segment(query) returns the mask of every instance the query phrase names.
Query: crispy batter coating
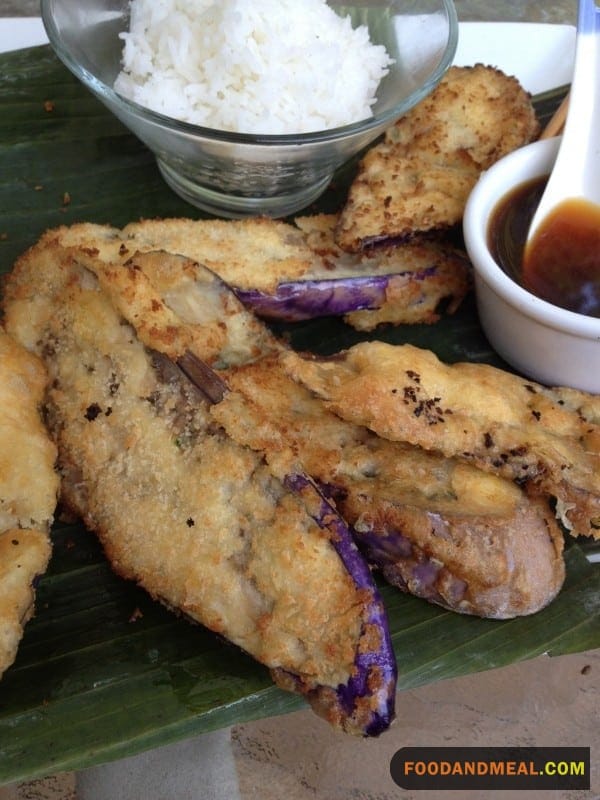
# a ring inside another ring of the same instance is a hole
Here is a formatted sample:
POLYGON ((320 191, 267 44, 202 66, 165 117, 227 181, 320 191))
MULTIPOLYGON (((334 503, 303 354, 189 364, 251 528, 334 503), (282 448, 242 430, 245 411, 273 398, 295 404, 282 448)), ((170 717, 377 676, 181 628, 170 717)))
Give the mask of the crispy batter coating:
POLYGON ((284 346, 256 328, 262 326, 233 298, 225 300, 204 272, 186 259, 161 252, 134 255, 125 265, 115 266, 85 254, 76 254, 77 262, 93 272, 115 308, 133 325, 144 343, 177 359, 186 349, 200 354, 212 365, 230 367, 221 374, 245 396, 236 406, 233 392, 212 410, 213 417, 223 424, 233 439, 264 454, 280 478, 303 470, 324 484, 342 486, 345 496, 337 502, 353 524, 370 518, 379 529, 396 530, 409 537, 424 559, 434 558, 444 564, 433 587, 430 579, 424 586, 412 575, 398 578, 398 570, 387 569, 387 577, 429 600, 436 591, 436 601, 466 612, 498 617, 529 613, 548 603, 560 587, 564 575, 561 538, 546 504, 528 501, 517 487, 468 466, 410 447, 385 441, 328 413, 323 404, 284 375, 275 357, 284 346), (173 298, 188 297, 184 307, 187 319, 198 324, 177 327, 173 298))
POLYGON ((392 346, 378 341, 359 344, 329 361, 310 360, 288 352, 282 357, 289 374, 327 401, 327 406, 342 417, 368 427, 383 437, 412 444, 471 462, 483 469, 519 482, 531 491, 555 497, 560 520, 576 534, 600 537, 600 398, 576 390, 547 388, 513 374, 484 364, 468 363, 445 365, 431 352, 408 345, 392 346))
POLYGON ((530 499, 512 483, 468 465, 404 443, 388 441, 327 411, 323 402, 285 375, 277 358, 268 358, 223 372, 231 390, 210 412, 235 440, 267 454, 267 459, 282 475, 300 467, 333 492, 343 516, 356 528, 359 544, 363 533, 370 545, 388 549, 388 557, 382 567, 386 579, 412 593, 460 612, 500 618, 532 613, 547 604, 559 590, 564 578, 563 539, 547 502, 530 499), (435 562, 435 570, 422 566, 435 562))
POLYGON ((145 220, 138 223, 131 223, 123 229, 122 236, 128 247, 143 250, 163 250, 184 255, 198 261, 221 276, 229 285, 249 289, 256 288, 266 291, 274 291, 279 281, 303 277, 310 273, 312 267, 319 265, 319 260, 306 244, 303 234, 294 226, 282 221, 265 218, 253 218, 242 220, 145 220))
POLYGON ((137 335, 147 346, 156 348, 176 360, 187 351, 201 352, 205 361, 213 365, 243 363, 279 349, 280 345, 273 335, 252 314, 243 313, 239 302, 218 277, 189 258, 160 251, 137 253, 123 264, 113 264, 83 252, 76 255, 79 264, 94 273, 117 310, 135 327, 137 335))
POLYGON ((33 615, 35 610, 35 591, 34 584, 37 577, 45 572, 51 555, 51 544, 48 532, 37 530, 15 528, 0 532, 0 676, 14 663, 25 625, 33 615))
POLYGON ((297 219, 296 224, 305 232, 309 247, 341 272, 346 265, 358 274, 362 270, 366 274, 394 274, 386 290, 386 300, 380 308, 353 312, 344 316, 345 321, 356 330, 371 331, 381 324, 388 323, 393 325, 419 323, 424 324, 436 322, 440 317, 440 306, 445 303, 445 313, 454 313, 471 287, 471 276, 466 254, 442 237, 433 238, 417 237, 412 241, 353 254, 345 253, 335 241, 336 215, 317 215, 297 219), (428 274, 423 280, 423 272, 428 274))
MULTIPOLYGON (((276 677, 291 673, 313 694, 321 686, 336 687, 349 679, 360 640, 362 603, 358 591, 322 529, 314 522, 301 498, 284 488, 258 454, 231 441, 208 416, 206 404, 170 359, 148 346, 169 347, 165 335, 174 319, 172 309, 162 306, 140 266, 112 268, 89 253, 77 254, 46 242, 21 257, 8 281, 5 296, 6 323, 14 335, 36 349, 45 361, 52 380, 48 396, 48 422, 58 441, 63 493, 68 504, 96 531, 116 572, 143 585, 152 596, 218 632, 273 669, 276 677), (113 302, 117 295, 141 328, 140 338, 113 302), (156 307, 158 323, 154 328, 144 313, 156 307)), ((181 340, 194 347, 194 337, 180 332, 173 340, 176 355, 181 340)), ((188 262, 183 258, 181 275, 187 275, 188 262)))
MULTIPOLYGON (((390 282, 385 299, 380 308, 349 313, 345 318, 347 323, 360 330, 371 330, 381 323, 403 324, 436 322, 440 315, 439 308, 444 302, 446 313, 454 312, 471 286, 470 268, 465 253, 441 238, 388 247, 366 253, 348 254, 337 245, 334 238, 338 215, 323 214, 297 218, 294 224, 260 218, 237 221, 176 219, 145 220, 127 225, 123 230, 87 223, 60 228, 46 234, 45 240, 57 239, 66 247, 80 247, 110 263, 125 262, 138 252, 159 251, 182 255, 211 269, 229 285, 238 289, 274 293, 280 283, 329 279, 384 275, 399 275, 390 282), (425 277, 416 273, 427 270, 425 277)), ((178 280, 178 292, 183 284, 178 280)))
POLYGON ((46 374, 41 362, 0 329, 0 675, 13 663, 25 624, 34 613, 35 592, 34 585, 36 577, 45 572, 51 553, 49 531, 55 508, 58 489, 58 476, 54 470, 56 451, 40 419, 39 409, 46 383, 46 374))
POLYGON ((337 242, 344 250, 355 251, 381 240, 406 237, 420 232, 452 226, 461 220, 467 198, 481 172, 507 153, 533 140, 540 130, 530 98, 516 79, 496 69, 479 64, 472 67, 451 67, 435 90, 386 132, 384 140, 369 150, 360 165, 358 174, 350 189, 346 204, 341 213, 336 235, 337 242))
POLYGON ((387 578, 403 588, 464 612, 499 617, 531 613, 547 603, 559 589, 563 579, 562 540, 546 504, 529 501, 517 487, 473 468, 426 452, 418 448, 388 442, 329 413, 322 403, 285 376, 275 357, 284 346, 256 328, 263 327, 233 298, 226 300, 204 271, 184 258, 162 253, 137 254, 124 265, 112 265, 86 254, 76 254, 77 263, 93 272, 115 308, 135 327, 138 337, 147 345, 178 359, 185 350, 199 353, 213 366, 229 366, 221 375, 241 393, 230 393, 211 412, 234 440, 264 454, 280 478, 303 470, 325 485, 343 487, 344 498, 338 498, 339 507, 352 523, 363 524, 368 517, 379 530, 396 530, 409 538, 422 559, 444 563, 433 586, 431 579, 423 584, 412 574, 399 577, 399 568, 386 568, 387 578), (188 298, 183 306, 187 319, 197 324, 177 327, 177 309, 180 297, 188 298))

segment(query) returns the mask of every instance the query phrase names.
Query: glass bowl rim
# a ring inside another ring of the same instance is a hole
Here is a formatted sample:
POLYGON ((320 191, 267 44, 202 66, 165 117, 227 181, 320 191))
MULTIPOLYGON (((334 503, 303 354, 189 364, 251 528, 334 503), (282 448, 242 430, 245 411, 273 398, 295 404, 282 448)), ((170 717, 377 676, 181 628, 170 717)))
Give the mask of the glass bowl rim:
POLYGON ((129 114, 133 114, 159 126, 172 131, 213 141, 235 144, 254 145, 273 145, 297 147, 302 145, 337 141, 355 134, 367 132, 375 128, 385 127, 403 114, 403 107, 411 108, 416 104, 412 102, 417 95, 417 102, 427 96, 439 82, 451 64, 457 50, 459 25, 454 0, 441 0, 448 22, 448 34, 442 58, 425 82, 390 109, 357 122, 324 130, 297 134, 263 134, 241 133, 205 127, 173 118, 147 108, 122 96, 79 63, 63 45, 50 10, 53 0, 41 0, 41 16, 50 44, 62 62, 85 86, 115 107, 129 114))

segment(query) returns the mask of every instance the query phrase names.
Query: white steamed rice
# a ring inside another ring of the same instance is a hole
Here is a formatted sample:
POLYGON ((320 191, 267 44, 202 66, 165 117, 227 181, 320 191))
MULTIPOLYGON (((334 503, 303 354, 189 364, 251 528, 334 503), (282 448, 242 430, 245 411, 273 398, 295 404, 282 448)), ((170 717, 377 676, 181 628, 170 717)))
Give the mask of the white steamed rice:
POLYGON ((384 47, 371 44, 366 26, 353 29, 349 18, 339 17, 323 0, 131 0, 130 31, 123 34, 122 70, 113 88, 126 98, 169 117, 212 128, 247 133, 279 134, 300 133, 332 128, 370 117, 378 85, 392 63, 384 47))

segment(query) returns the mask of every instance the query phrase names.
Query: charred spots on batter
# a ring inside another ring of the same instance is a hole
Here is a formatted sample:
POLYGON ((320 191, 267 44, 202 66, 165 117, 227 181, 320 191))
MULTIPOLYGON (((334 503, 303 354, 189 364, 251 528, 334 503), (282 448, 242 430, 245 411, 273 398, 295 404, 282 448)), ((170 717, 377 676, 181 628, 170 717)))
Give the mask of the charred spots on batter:
POLYGON ((541 417, 541 412, 537 410, 533 409, 532 409, 531 413, 534 418, 538 421, 540 421, 541 417))
MULTIPOLYGON (((444 422, 444 415, 451 412, 445 412, 441 405, 441 397, 437 396, 432 398, 420 398, 420 392, 421 390, 419 386, 408 385, 403 387, 402 393, 404 405, 414 405, 413 413, 416 418, 423 418, 429 425, 433 425, 444 422)), ((419 385, 420 379, 418 373, 408 370, 407 375, 419 385)))
POLYGON ((421 380, 420 374, 418 373, 413 370, 406 370, 406 375, 417 384, 420 384, 421 380))
POLYGON ((43 359, 50 358, 56 355, 57 349, 57 340, 55 336, 49 335, 43 340, 37 343, 40 348, 41 355, 43 359))
POLYGON ((195 525, 195 520, 192 518, 194 517, 188 517, 186 521, 186 525, 190 528, 194 527, 195 525))
POLYGON ((423 417, 428 425, 435 425, 444 422, 444 413, 439 404, 441 398, 437 397, 419 401, 413 412, 416 418, 423 417))
POLYGON ((161 396, 159 391, 154 391, 146 395, 144 399, 154 408, 158 408, 159 402, 161 396))
POLYGON ((485 432, 484 435, 484 445, 486 449, 490 449, 494 447, 494 440, 492 434, 489 432, 485 432))
POLYGON ((110 377, 110 380, 108 386, 108 391, 110 396, 113 397, 117 394, 120 387, 120 382, 117 375, 113 372, 110 377))
POLYGON ((510 457, 509 453, 501 452, 496 459, 492 460, 492 465, 497 468, 503 467, 509 463, 510 457))
POLYGON ((95 421, 102 412, 101 406, 97 403, 91 403, 87 408, 84 414, 85 418, 90 422, 95 421))
POLYGON ((526 445, 520 445, 520 446, 513 448, 508 451, 510 456, 513 458, 519 458, 523 457, 527 455, 528 449, 526 445))
POLYGON ((417 403, 418 399, 417 395, 417 391, 414 387, 410 386, 406 386, 403 390, 403 395, 405 404, 417 403))
POLYGON ((94 421, 102 414, 107 417, 111 415, 113 410, 111 406, 108 406, 104 412, 103 411, 101 406, 97 403, 91 403, 87 408, 84 414, 85 419, 92 423, 94 421))

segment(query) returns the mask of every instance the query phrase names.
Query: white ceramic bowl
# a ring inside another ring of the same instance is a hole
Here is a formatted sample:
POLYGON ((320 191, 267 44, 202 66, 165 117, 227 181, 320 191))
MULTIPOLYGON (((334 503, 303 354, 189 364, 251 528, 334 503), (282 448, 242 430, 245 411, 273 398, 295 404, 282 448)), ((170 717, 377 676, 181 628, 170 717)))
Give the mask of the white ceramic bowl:
POLYGON ((488 226, 495 207, 510 191, 526 181, 549 174, 557 154, 560 138, 553 138, 532 143, 506 156, 481 176, 470 196, 465 211, 463 225, 466 248, 474 268, 476 300, 481 324, 490 343, 497 353, 519 372, 544 384, 554 386, 568 386, 600 394, 600 319, 589 317, 560 308, 533 295, 513 280, 492 257, 488 244, 488 226))
POLYGON ((458 24, 453 0, 362 0, 352 3, 329 0, 331 6, 350 16, 354 24, 367 24, 372 42, 385 45, 395 62, 381 83, 372 117, 356 123, 324 131, 294 135, 255 135, 222 131, 180 122, 140 106, 115 93, 112 87, 121 66, 122 43, 118 34, 129 29, 129 0, 41 0, 42 18, 51 44, 63 62, 123 123, 153 151, 162 174, 169 185, 188 202, 217 215, 239 217, 254 215, 285 216, 304 208, 325 190, 336 169, 376 139, 385 129, 433 90, 452 61, 457 46, 458 24))

